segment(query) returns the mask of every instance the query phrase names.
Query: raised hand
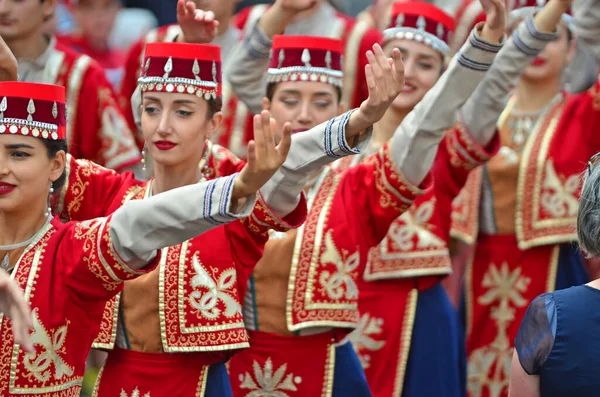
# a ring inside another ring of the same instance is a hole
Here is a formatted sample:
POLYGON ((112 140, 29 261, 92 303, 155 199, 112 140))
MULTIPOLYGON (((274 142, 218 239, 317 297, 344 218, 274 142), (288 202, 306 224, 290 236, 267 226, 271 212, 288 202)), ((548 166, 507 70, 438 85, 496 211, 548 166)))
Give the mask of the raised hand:
POLYGON ((258 20, 258 25, 268 37, 272 38, 278 34, 283 34, 288 24, 294 20, 298 14, 316 7, 318 4, 318 0, 276 0, 273 6, 268 8, 264 15, 258 20))
POLYGON ((18 66, 17 61, 15 57, 10 49, 1 36, 0 39, 0 81, 18 81, 18 66))
POLYGON ((201 44, 210 43, 215 39, 219 22, 215 20, 215 14, 211 11, 204 11, 196 8, 195 2, 190 1, 178 0, 177 7, 177 17, 178 23, 182 30, 182 34, 178 36, 177 41, 181 42, 201 44))
POLYGON ((500 42, 504 36, 506 27, 507 15, 505 0, 479 0, 486 17, 485 24, 482 33, 482 38, 485 40, 495 42, 500 42))
POLYGON ((254 140, 249 142, 248 149, 247 163, 240 173, 234 184, 234 190, 232 194, 232 199, 237 199, 245 197, 255 193, 269 180, 286 160, 291 144, 291 123, 285 123, 282 129, 281 139, 278 145, 276 143, 276 121, 270 117, 270 113, 265 110, 259 115, 254 115, 254 140))
POLYGON ((23 293, 17 285, 4 270, 0 270, 0 311, 12 320, 12 329, 16 343, 21 345, 23 349, 29 352, 33 351, 33 347, 30 340, 28 330, 33 327, 31 317, 30 308, 24 298, 23 293))
POLYGON ((395 99, 401 92, 404 87, 404 66, 400 50, 394 49, 392 54, 392 58, 387 58, 380 45, 375 43, 372 51, 367 51, 367 58, 369 63, 365 68, 365 72, 369 95, 367 99, 363 101, 358 110, 351 115, 346 131, 346 139, 351 139, 381 119, 389 107, 395 99))

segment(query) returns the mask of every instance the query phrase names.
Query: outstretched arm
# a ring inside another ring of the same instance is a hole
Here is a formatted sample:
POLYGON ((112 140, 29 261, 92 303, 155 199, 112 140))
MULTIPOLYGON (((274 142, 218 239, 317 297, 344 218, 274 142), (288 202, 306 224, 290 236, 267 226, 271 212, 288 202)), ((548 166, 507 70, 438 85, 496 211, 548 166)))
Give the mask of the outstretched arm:
MULTIPOLYGON (((404 69, 401 52, 395 48, 391 59, 385 56, 380 46, 376 44, 367 54, 370 63, 365 68, 370 96, 359 107, 334 118, 307 131, 294 135, 292 141, 292 149, 285 163, 261 191, 267 203, 277 213, 287 214, 296 206, 306 183, 310 177, 324 166, 344 156, 360 153, 366 143, 372 129, 372 125, 381 119, 393 101, 404 87, 404 69)), ((275 129, 275 121, 269 118, 269 113, 264 110, 260 116, 255 116, 255 131, 262 129, 275 129)), ((285 133, 289 134, 292 125, 288 122, 284 126, 285 133)))
POLYGON ((110 222, 110 234, 116 253, 130 267, 134 269, 144 267, 156 254, 157 249, 181 243, 211 228, 249 215, 255 203, 255 194, 273 175, 286 159, 290 146, 290 135, 284 136, 279 145, 275 145, 275 138, 267 131, 263 134, 255 134, 255 141, 250 142, 248 148, 248 162, 239 174, 213 180, 209 182, 178 188, 144 200, 134 200, 128 202, 114 213, 110 222))
POLYGON ((568 9, 569 1, 551 0, 534 18, 527 18, 517 29, 500 52, 493 65, 473 94, 461 109, 460 114, 461 123, 464 127, 478 143, 484 146, 489 142, 495 133, 497 120, 505 107, 510 90, 516 85, 522 72, 535 58, 543 49, 548 42, 556 38, 556 30, 562 14, 568 9))
MULTIPOLYGON (((480 23, 472 33, 468 41, 450 63, 446 71, 434 86, 399 126, 391 140, 378 152, 357 166, 353 167, 344 174, 343 189, 344 201, 355 203, 348 208, 355 213, 351 221, 356 223, 351 229, 358 232, 357 239, 366 248, 378 244, 385 235, 390 224, 411 205, 417 196, 424 193, 423 189, 430 187, 431 181, 427 178, 446 130, 454 125, 457 111, 469 97, 482 79, 500 48, 503 32, 496 36, 491 35, 489 26, 484 28, 480 23)), ((494 6, 503 11, 488 15, 488 20, 503 14, 504 5, 502 0, 493 0, 494 6)))

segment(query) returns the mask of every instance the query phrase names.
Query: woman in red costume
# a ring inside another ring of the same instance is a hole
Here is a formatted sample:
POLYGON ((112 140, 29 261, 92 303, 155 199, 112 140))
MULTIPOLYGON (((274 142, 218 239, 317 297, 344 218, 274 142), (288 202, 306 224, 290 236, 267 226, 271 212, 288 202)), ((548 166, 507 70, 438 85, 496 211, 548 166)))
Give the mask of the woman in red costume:
MULTIPOLYGON (((107 217, 64 224, 50 214, 49 197, 55 189, 60 190, 66 179, 66 116, 64 87, 28 83, 4 82, 0 84, 0 227, 0 255, 3 271, 8 271, 21 289, 32 310, 31 346, 26 350, 21 349, 12 335, 12 322, 0 314, 0 395, 78 396, 85 367, 85 358, 102 319, 105 304, 121 290, 124 282, 151 272, 160 262, 162 248, 177 244, 215 227, 249 215, 254 206, 256 191, 273 176, 287 155, 289 139, 276 149, 271 135, 257 137, 256 150, 250 151, 252 161, 240 174, 174 190, 145 201, 129 202, 107 217)), ((17 340, 27 343, 22 333, 17 340)))
MULTIPOLYGON (((345 160, 316 173, 306 188, 309 205, 308 221, 301 228, 285 233, 273 233, 265 248, 265 253, 252 274, 244 307, 245 320, 252 337, 251 347, 232 358, 229 368, 235 396, 252 396, 273 393, 284 393, 289 396, 362 396, 371 395, 358 358, 346 336, 359 322, 357 277, 363 273, 369 250, 383 239, 390 224, 420 195, 429 193, 416 186, 429 183, 426 178, 446 129, 454 124, 456 111, 480 81, 499 48, 480 39, 482 31, 478 30, 444 75, 394 132, 394 136, 376 152, 355 166, 344 168, 345 160)), ((339 111, 342 72, 337 61, 342 44, 329 39, 300 36, 277 36, 284 26, 270 14, 265 14, 243 44, 236 49, 236 74, 247 83, 239 92, 240 98, 255 104, 267 93, 262 105, 279 118, 279 122, 292 122, 294 130, 300 131, 320 122, 328 115, 339 111), (258 87, 253 97, 245 97, 254 87, 258 87)), ((399 49, 389 49, 389 53, 397 53, 399 49)), ((378 46, 375 54, 384 53, 378 46)), ((440 76, 441 66, 433 80, 440 76)), ((376 56, 368 52, 367 59, 376 56)))
MULTIPOLYGON (((383 241, 369 252, 366 268, 359 277, 359 309, 361 316, 357 329, 350 337, 358 353, 374 396, 464 396, 466 375, 464 337, 457 312, 450 302, 441 282, 451 271, 449 248, 452 200, 459 194, 471 170, 486 162, 499 148, 497 136, 492 130, 473 135, 454 127, 448 131, 438 150, 432 170, 435 182, 432 190, 416 199, 411 208, 393 223, 383 241)), ((402 50, 405 66, 405 89, 379 122, 374 127, 373 151, 384 145, 393 135, 396 128, 422 99, 441 76, 449 50, 448 43, 454 24, 453 19, 437 7, 429 4, 402 1, 394 4, 384 34, 384 50, 390 53, 394 47, 402 50)), ((481 37, 489 43, 476 42, 488 51, 497 52, 502 47, 505 25, 505 9, 503 1, 480 1, 488 20, 476 27, 482 28, 481 37)), ((352 158, 353 163, 359 162, 361 158, 352 158)))
MULTIPOLYGON (((564 13, 570 8, 570 0, 551 0, 534 16, 536 7, 523 7, 511 13, 513 35, 503 49, 505 56, 490 69, 488 81, 479 86, 462 112, 462 128, 472 133, 489 130, 498 130, 502 148, 486 165, 472 172, 455 205, 453 213, 453 235, 474 246, 474 256, 466 266, 464 310, 466 321, 468 365, 468 391, 471 396, 507 396, 513 349, 513 342, 529 302, 542 293, 585 283, 589 280, 581 253, 575 245, 580 177, 588 158, 600 149, 600 139, 592 126, 600 124, 600 108, 598 104, 599 82, 589 91, 576 95, 569 95, 563 91, 564 71, 573 55, 573 18, 564 13)), ((600 1, 585 2, 585 8, 576 13, 575 23, 583 33, 590 27, 597 30, 600 19, 600 1)), ((598 54, 600 34, 581 36, 598 54)))

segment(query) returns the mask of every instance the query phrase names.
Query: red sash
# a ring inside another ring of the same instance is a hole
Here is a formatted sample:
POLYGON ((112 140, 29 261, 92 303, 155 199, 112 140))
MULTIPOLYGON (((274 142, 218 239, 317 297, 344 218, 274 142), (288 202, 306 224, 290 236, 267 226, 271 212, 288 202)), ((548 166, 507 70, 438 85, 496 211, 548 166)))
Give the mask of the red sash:
POLYGON ((141 397, 147 396, 158 397, 166 397, 170 396, 185 397, 204 396, 208 371, 211 364, 227 360, 219 355, 191 353, 146 353, 116 348, 111 351, 104 366, 99 373, 93 393, 93 397, 114 397, 118 396, 141 397))
POLYGON ((310 397, 331 396, 333 386, 335 362, 335 350, 337 343, 347 335, 345 331, 335 330, 330 332, 309 336, 284 336, 262 332, 249 331, 251 343, 251 347, 240 352, 231 359, 228 367, 234 396, 241 397, 264 395, 285 395, 289 397, 310 397))

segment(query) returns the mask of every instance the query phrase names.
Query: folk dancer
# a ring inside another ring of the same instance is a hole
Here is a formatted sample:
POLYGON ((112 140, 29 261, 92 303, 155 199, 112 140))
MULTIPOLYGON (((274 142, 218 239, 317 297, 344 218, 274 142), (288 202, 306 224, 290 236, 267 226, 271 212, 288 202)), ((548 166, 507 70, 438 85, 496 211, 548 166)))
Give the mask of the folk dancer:
MULTIPOLYGON (((466 355, 464 345, 464 333, 456 310, 450 302, 441 282, 452 271, 449 251, 452 202, 463 187, 470 171, 484 163, 499 149, 499 141, 493 130, 471 135, 468 130, 453 128, 448 130, 440 146, 432 168, 434 184, 431 190, 416 199, 410 209, 393 222, 386 236, 380 244, 369 251, 366 267, 358 277, 360 322, 350 338, 358 353, 374 396, 464 396, 466 392, 466 355)), ((449 51, 448 42, 454 26, 453 18, 437 7, 426 3, 401 1, 394 3, 388 27, 384 32, 384 51, 391 52, 393 48, 401 48, 405 65, 405 88, 380 122, 374 126, 373 152, 384 145, 392 136, 396 128, 436 82, 443 71, 449 51)), ((478 26, 482 41, 471 35, 470 43, 490 52, 498 52, 502 46, 505 26, 505 9, 503 0, 493 2, 481 1, 488 15, 487 22, 478 26)), ((357 156, 349 160, 354 163, 364 160, 357 156)))
MULTIPOLYGON (((258 137, 256 147, 272 145, 268 150, 253 150, 253 162, 236 175, 174 190, 148 200, 127 203, 109 216, 81 222, 62 223, 51 215, 48 197, 66 181, 66 112, 64 87, 20 82, 1 82, 0 88, 2 110, 0 116, 0 252, 2 271, 8 271, 24 293, 25 299, 32 309, 30 344, 22 334, 15 340, 12 321, 0 314, 0 396, 34 395, 55 396, 78 396, 85 367, 85 361, 92 340, 99 329, 105 303, 119 292, 125 280, 131 280, 152 271, 159 263, 162 256, 159 250, 182 242, 217 226, 249 215, 256 201, 256 190, 270 179, 282 163, 289 149, 289 142, 276 149, 272 137, 258 137), (25 342, 26 351, 16 341, 25 342)), ((16 330, 22 330, 22 324, 15 323, 16 330)))
MULTIPOLYGON (((495 54, 489 48, 468 43, 444 76, 400 126, 391 140, 377 153, 345 171, 336 166, 326 168, 315 176, 307 187, 310 210, 304 227, 284 233, 274 233, 265 248, 265 254, 253 272, 244 304, 245 317, 252 341, 250 348, 233 357, 228 368, 235 396, 248 396, 267 391, 283 392, 291 396, 362 396, 371 394, 357 356, 345 337, 359 323, 357 277, 364 268, 369 248, 379 244, 394 219, 412 203, 416 196, 425 193, 430 182, 426 177, 446 127, 452 126, 456 111, 478 83, 495 54), (473 63, 482 66, 479 70, 471 69, 473 63)), ((303 131, 340 109, 342 70, 338 61, 343 44, 330 39, 301 36, 275 36, 282 28, 265 14, 245 42, 236 50, 236 77, 244 70, 248 81, 238 94, 250 92, 268 68, 266 98, 261 102, 281 121, 292 121, 294 131, 303 131)), ((366 53, 369 59, 386 57, 377 45, 375 53, 366 53)))
POLYGON ((0 34, 6 42, 19 61, 19 77, 21 81, 61 85, 66 88, 68 110, 66 139, 72 155, 78 158, 87 158, 109 168, 121 171, 138 167, 141 157, 140 152, 136 146, 133 134, 129 128, 116 100, 116 96, 101 67, 88 56, 79 54, 57 42, 54 37, 43 35, 42 28, 45 20, 53 14, 57 2, 52 0, 24 0, 19 2, 7 1, 0 9, 0 19, 13 22, 0 26, 0 34))
MULTIPOLYGON (((150 31, 146 36, 131 47, 127 55, 124 79, 120 91, 120 97, 121 105, 126 112, 130 128, 134 130, 139 130, 139 123, 141 116, 139 95, 134 95, 143 66, 145 44, 156 42, 181 42, 218 45, 221 49, 223 68, 223 89, 222 96, 224 121, 212 137, 212 141, 228 149, 237 157, 242 158, 246 157, 246 148, 248 141, 252 139, 253 133, 253 115, 243 103, 239 101, 232 91, 228 81, 229 72, 229 65, 236 61, 230 56, 234 47, 242 37, 242 31, 231 22, 237 0, 201 0, 190 1, 178 0, 178 24, 164 26, 150 31), (206 25, 213 27, 212 34, 206 35, 206 25), (201 5, 203 10, 198 9, 201 5)), ((140 149, 143 145, 143 139, 138 141, 140 149)))
MULTIPOLYGON (((464 128, 472 132, 497 128, 503 148, 485 166, 471 173, 466 185, 454 204, 452 235, 474 246, 474 255, 466 270, 464 309, 466 320, 468 367, 468 391, 471 396, 507 395, 513 342, 528 303, 541 293, 587 282, 588 276, 580 253, 576 246, 575 222, 578 205, 579 176, 587 159, 600 148, 600 141, 589 127, 600 122, 598 99, 599 82, 589 91, 572 97, 562 90, 562 72, 573 54, 572 19, 564 13, 570 5, 570 1, 552 0, 534 17, 530 16, 536 8, 523 8, 512 12, 514 24, 525 18, 505 47, 506 56, 499 59, 489 72, 489 84, 481 84, 463 111, 464 128), (512 87, 516 87, 514 95, 506 105, 506 100, 512 87)), ((583 24, 598 24, 600 8, 598 2, 588 2, 583 24)), ((594 40, 599 40, 597 35, 588 42, 591 48, 594 40)))
MULTIPOLYGON (((364 69, 368 62, 364 54, 371 49, 374 43, 380 43, 382 38, 380 31, 337 11, 325 0, 275 0, 271 6, 264 4, 255 5, 242 10, 235 17, 235 25, 247 35, 254 31, 260 18, 276 22, 278 29, 277 34, 329 37, 343 40, 343 67, 344 75, 342 97, 342 103, 348 108, 358 107, 368 97, 368 90, 364 69)), ((239 87, 243 85, 236 80, 244 77, 232 72, 230 79, 232 85, 239 87)), ((249 106, 252 112, 260 111, 261 107, 260 102, 257 107, 249 106)))

